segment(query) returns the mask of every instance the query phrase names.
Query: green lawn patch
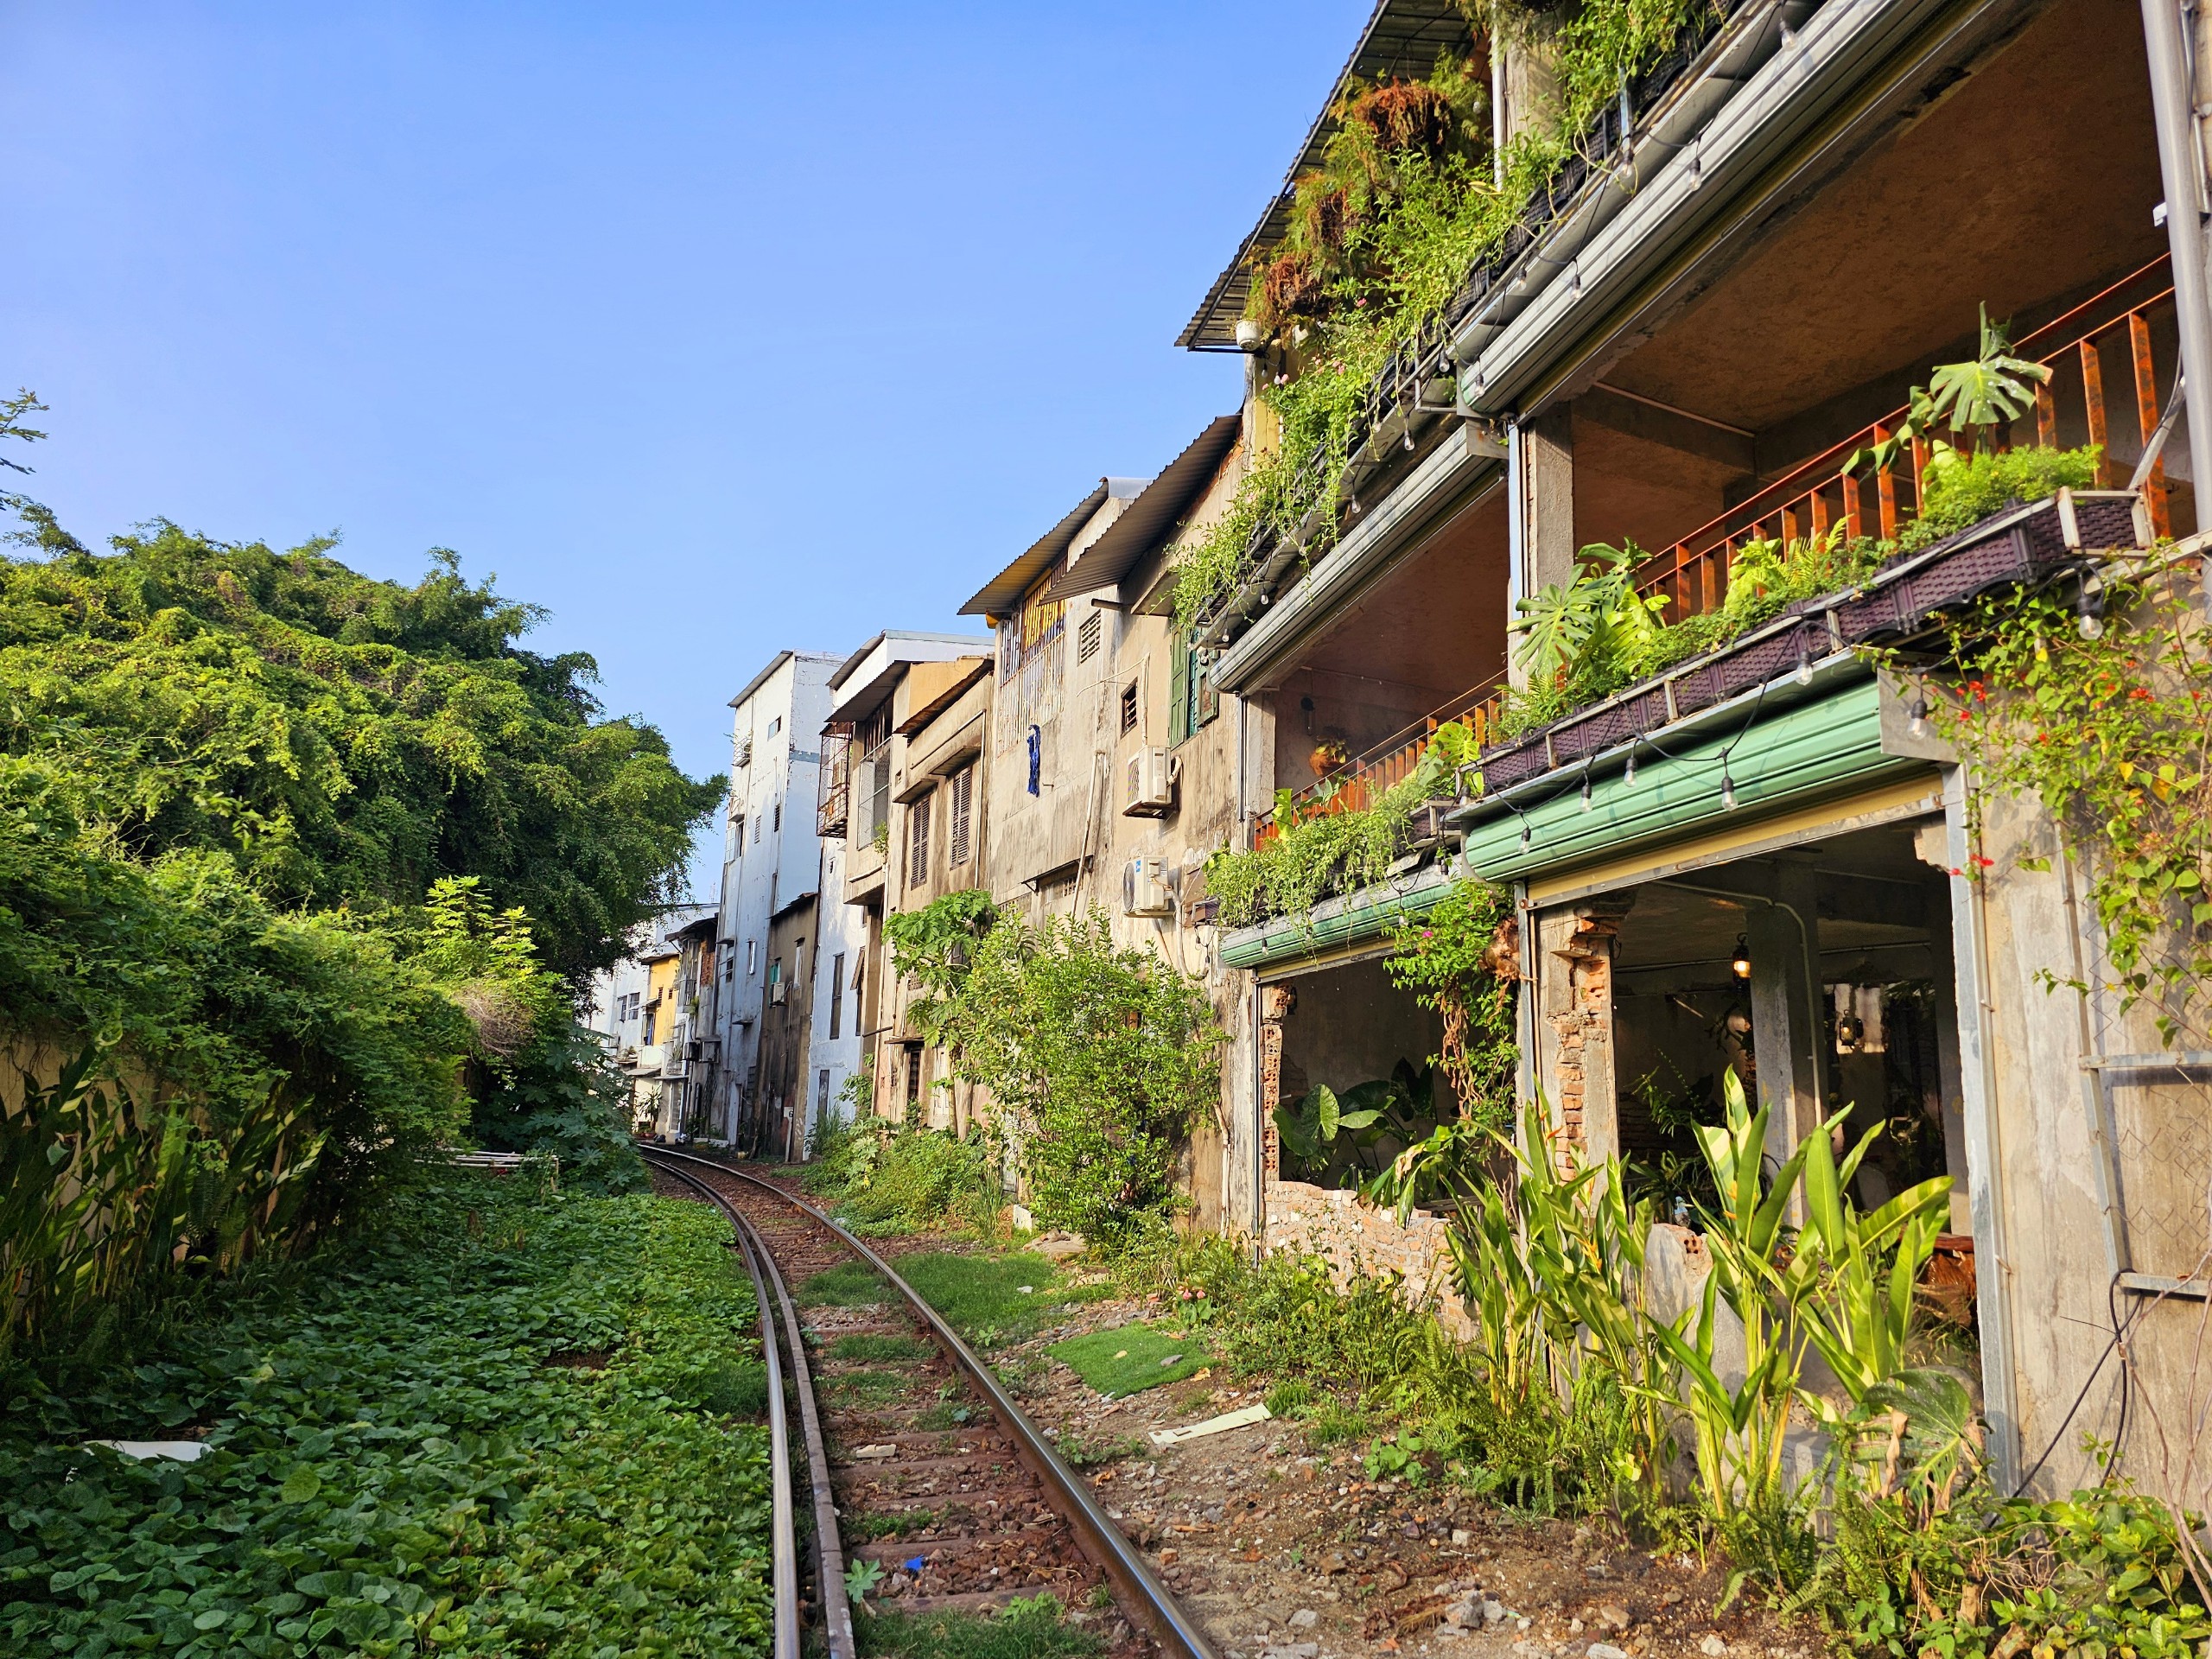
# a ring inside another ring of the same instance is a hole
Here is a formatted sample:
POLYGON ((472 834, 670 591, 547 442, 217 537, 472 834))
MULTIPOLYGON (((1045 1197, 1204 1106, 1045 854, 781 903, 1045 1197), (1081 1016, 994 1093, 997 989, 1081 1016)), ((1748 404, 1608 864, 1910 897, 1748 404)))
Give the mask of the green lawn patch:
POLYGON ((1083 1659, 1103 1651, 1102 1640, 1084 1628, 1067 1623, 1060 1603, 1048 1593, 1028 1599, 1014 1599, 995 1618, 944 1612, 914 1616, 887 1611, 860 1615, 855 1620, 855 1636, 861 1652, 869 1659, 1083 1659))
POLYGON ((849 1261, 816 1274, 801 1283, 794 1296, 801 1306, 863 1306, 894 1300, 894 1293, 872 1269, 859 1261, 849 1261))
POLYGON ((899 1259, 898 1271, 927 1302, 970 1340, 984 1345, 1022 1340, 1068 1309, 1106 1293, 1106 1287, 1073 1287, 1062 1284, 1052 1261, 1027 1252, 1001 1255, 921 1252, 899 1259))
POLYGON ((1118 1397, 1188 1377, 1211 1363, 1211 1356, 1198 1338, 1165 1332, 1141 1323, 1089 1333, 1053 1344, 1046 1352, 1070 1366, 1088 1384, 1105 1395, 1118 1397))
POLYGON ((649 1198, 543 1198, 529 1185, 461 1176, 386 1204, 375 1227, 275 1276, 219 1288, 155 1327, 161 1334, 109 1367, 17 1364, 0 1382, 0 1652, 289 1656, 340 1652, 585 1656, 601 1651, 765 1655, 770 1640, 766 1433, 734 1418, 760 1400, 752 1294, 730 1251, 728 1224, 706 1205, 649 1198), (195 1463, 128 1461, 87 1440, 201 1438, 210 1447, 195 1463))

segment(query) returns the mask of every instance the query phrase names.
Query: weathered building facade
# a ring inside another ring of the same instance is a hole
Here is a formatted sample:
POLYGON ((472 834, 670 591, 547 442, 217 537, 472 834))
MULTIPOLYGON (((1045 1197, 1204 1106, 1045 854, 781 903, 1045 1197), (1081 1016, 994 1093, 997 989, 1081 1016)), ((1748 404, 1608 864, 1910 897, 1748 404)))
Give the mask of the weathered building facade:
MULTIPOLYGON (((2183 560, 2199 547, 2194 475, 2205 435, 2175 419, 2177 370, 2202 338, 2202 150, 2160 129, 2144 10, 2108 1, 1831 3, 1732 7, 1599 118, 1576 165, 1386 368, 1374 386, 1325 533, 1257 530, 1236 577, 1198 613, 1213 688, 1244 726, 1249 803, 1281 786, 1357 807, 1409 773, 1440 723, 1460 722, 1484 745, 1479 764, 1411 831, 1389 880, 1223 935, 1219 959, 1250 974, 1260 1032, 1249 1071, 1227 1071, 1230 1158, 1255 1173, 1230 1220, 1284 1243, 1334 1238, 1309 1184, 1288 1181, 1271 1113, 1319 1080, 1338 1089, 1433 1042, 1433 1028, 1378 972, 1393 924, 1471 879, 1507 888, 1518 921, 1521 1092, 1587 1156, 1653 1157, 1673 1123, 1732 1067, 1771 1108, 1776 1155, 1848 1105, 1853 1129, 1888 1126, 1858 1184, 1866 1204, 1932 1173, 1956 1184, 1942 1258, 1972 1286, 1971 1334, 1999 1478, 2063 1488, 2094 1476, 2075 1440, 2113 1434, 2127 1389, 2152 1413, 2183 1400, 2205 1289, 2212 1113, 2203 1052, 2168 1048, 2145 1013, 2121 1015, 2082 876, 2041 812, 1982 798, 1928 716, 1943 664, 1929 614, 2010 578, 2082 569, 2171 537, 2183 560), (1983 306, 2012 321, 2012 353, 2050 371, 2001 442, 2097 448, 2095 487, 1993 517, 1583 709, 1506 734, 1497 724, 1516 607, 1573 582, 1596 547, 1656 549, 1634 577, 1670 624, 1719 609, 1745 548, 1896 537, 1927 502, 1926 441, 1869 462, 1934 365, 1974 358, 1983 306)), ((1279 342, 1234 329, 1266 220, 1185 334, 1186 345, 1250 349, 1261 383, 1294 369, 1279 342)), ((1419 73, 1451 9, 1385 3, 1354 55, 1361 74, 1419 73)), ((1508 60, 1500 132, 1543 90, 1508 60)), ((1365 1243, 1371 1266, 1425 1245, 1365 1243)), ((2122 1451, 2139 1474, 2152 1442, 2138 1435, 2122 1451)))

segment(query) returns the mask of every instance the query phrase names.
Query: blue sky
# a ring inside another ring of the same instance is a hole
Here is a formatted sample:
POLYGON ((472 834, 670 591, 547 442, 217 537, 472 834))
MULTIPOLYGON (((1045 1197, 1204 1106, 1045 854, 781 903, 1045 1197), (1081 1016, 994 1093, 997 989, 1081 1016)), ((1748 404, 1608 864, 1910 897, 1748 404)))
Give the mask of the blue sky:
POLYGON ((357 569, 412 580, 435 545, 554 613, 537 645, 596 654, 607 706, 658 723, 695 775, 724 767, 728 696, 781 646, 848 650, 881 626, 951 627, 960 602, 1105 474, 1153 472, 1237 396, 1235 359, 1177 352, 1170 342, 1275 186, 1367 14, 1360 0, 1061 5, 510 6, 442 4, 0 5, 0 153, 12 251, 0 313, 0 387, 33 386, 51 407, 28 488, 88 542, 160 515, 216 537, 285 545, 330 531, 357 569))

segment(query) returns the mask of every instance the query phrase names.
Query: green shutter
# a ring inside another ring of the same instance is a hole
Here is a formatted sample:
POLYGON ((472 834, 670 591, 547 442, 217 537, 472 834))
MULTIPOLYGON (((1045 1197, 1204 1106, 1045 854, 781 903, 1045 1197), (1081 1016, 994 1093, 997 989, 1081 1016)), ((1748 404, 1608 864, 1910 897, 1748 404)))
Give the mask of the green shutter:
POLYGON ((1180 743, 1191 734, 1191 702, 1190 690, 1191 652, 1188 637, 1179 629, 1173 635, 1171 665, 1171 696, 1169 716, 1169 736, 1171 745, 1180 743))

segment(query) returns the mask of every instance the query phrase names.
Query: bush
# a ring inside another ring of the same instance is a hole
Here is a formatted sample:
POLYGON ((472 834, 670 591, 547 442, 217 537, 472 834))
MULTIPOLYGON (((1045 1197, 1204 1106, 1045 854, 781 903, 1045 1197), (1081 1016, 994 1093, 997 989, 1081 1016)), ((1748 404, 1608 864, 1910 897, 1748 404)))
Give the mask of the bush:
POLYGON ((1017 1149, 1032 1210, 1042 1224, 1074 1229, 1108 1249, 1120 1248, 1156 1228, 1176 1208, 1175 1157, 1195 1112, 1217 1096, 1220 1030, 1201 987, 1152 951, 1116 948, 1103 911, 1084 918, 1052 918, 1039 931, 1014 918, 1001 918, 974 948, 974 959, 948 1001, 943 1030, 955 1049, 957 1075, 988 1088, 1017 1149))

